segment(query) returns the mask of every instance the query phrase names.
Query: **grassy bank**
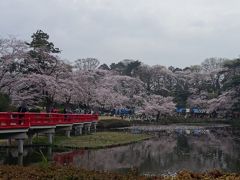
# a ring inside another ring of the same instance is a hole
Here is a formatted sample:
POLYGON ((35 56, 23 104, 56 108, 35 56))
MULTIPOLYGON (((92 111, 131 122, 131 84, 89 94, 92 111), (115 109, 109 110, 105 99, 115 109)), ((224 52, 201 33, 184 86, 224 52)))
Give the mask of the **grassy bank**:
POLYGON ((101 130, 102 129, 104 130, 109 129, 118 128, 131 126, 131 122, 129 121, 118 119, 103 119, 105 120, 101 120, 99 121, 97 126, 98 126, 97 128, 101 130))
POLYGON ((121 120, 121 117, 117 116, 99 116, 99 120, 121 120))
POLYGON ((70 167, 50 166, 46 167, 32 166, 27 167, 17 166, 0 166, 0 179, 36 179, 43 180, 47 179, 66 180, 70 179, 79 180, 102 180, 106 179, 123 180, 153 180, 151 179, 160 180, 181 180, 204 179, 240 179, 240 174, 228 173, 223 173, 219 171, 214 171, 206 173, 193 173, 185 171, 179 172, 175 177, 167 176, 152 176, 148 177, 139 175, 137 170, 128 171, 130 172, 126 175, 115 173, 107 172, 91 171, 70 167))
POLYGON ((167 117, 165 118, 159 119, 158 121, 154 120, 150 121, 146 120, 135 120, 131 121, 131 123, 132 125, 137 124, 145 124, 143 125, 152 124, 157 124, 161 125, 161 124, 165 125, 181 123, 184 124, 184 123, 188 123, 195 124, 193 123, 202 124, 207 124, 211 123, 212 124, 227 123, 230 121, 223 119, 219 119, 201 118, 193 118, 175 117, 167 117))
POLYGON ((154 119, 150 120, 128 119, 121 119, 120 117, 106 116, 100 116, 99 127, 108 129, 110 128, 125 127, 137 124, 145 124, 143 125, 152 124, 157 124, 161 125, 161 124, 165 125, 181 123, 190 123, 207 124, 212 123, 216 124, 223 123, 238 125, 239 127, 240 123, 240 119, 238 120, 234 120, 219 118, 207 118, 201 117, 203 118, 195 117, 197 118, 189 117, 179 116, 171 117, 173 116, 164 117, 160 117, 160 119, 158 120, 154 119))
POLYGON ((240 119, 231 119, 233 120, 229 120, 228 123, 232 126, 238 128, 240 128, 240 119))
MULTIPOLYGON (((133 134, 121 132, 99 132, 89 135, 79 136, 75 136, 68 138, 64 136, 55 136, 53 144, 60 147, 83 148, 100 148, 109 147, 127 144, 136 142, 150 138, 151 136, 143 134, 133 134)), ((41 136, 41 137, 36 138, 35 137, 33 142, 36 144, 47 144, 47 137, 45 137, 41 136)))
POLYGON ((195 117, 197 118, 180 116, 170 117, 172 116, 164 117, 160 117, 160 119, 158 120, 154 119, 150 120, 128 119, 121 119, 120 117, 106 116, 101 116, 100 119, 99 124, 99 128, 102 129, 108 129, 121 127, 125 127, 133 125, 147 125, 149 124, 154 125, 154 124, 158 125, 162 125, 179 124, 177 123, 186 124, 229 124, 231 125, 240 127, 240 119, 236 119, 232 120, 231 119, 215 118, 207 118, 201 117, 203 118, 195 117))

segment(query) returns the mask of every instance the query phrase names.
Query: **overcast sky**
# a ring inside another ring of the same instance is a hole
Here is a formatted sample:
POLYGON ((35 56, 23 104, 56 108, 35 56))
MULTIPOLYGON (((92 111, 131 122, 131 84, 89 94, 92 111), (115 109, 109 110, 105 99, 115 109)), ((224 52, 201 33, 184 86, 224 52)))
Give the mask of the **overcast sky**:
POLYGON ((0 37, 6 37, 12 35, 24 40, 30 41, 30 36, 39 29, 49 34, 52 42, 62 50, 61 56, 65 59, 73 61, 79 58, 94 57, 107 64, 125 59, 132 59, 139 60, 151 65, 159 64, 168 66, 183 67, 201 63, 205 59, 209 57, 221 57, 234 58, 239 56, 240 52, 240 0, 0 0, 0 37))

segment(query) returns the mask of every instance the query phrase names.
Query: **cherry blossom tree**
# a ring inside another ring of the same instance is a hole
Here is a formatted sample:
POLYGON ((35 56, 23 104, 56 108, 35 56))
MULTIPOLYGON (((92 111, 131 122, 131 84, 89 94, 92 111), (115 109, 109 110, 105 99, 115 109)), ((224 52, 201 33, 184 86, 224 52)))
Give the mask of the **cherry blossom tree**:
POLYGON ((99 66, 100 62, 98 59, 94 58, 82 58, 84 59, 79 59, 75 61, 75 68, 77 68, 79 70, 94 70, 99 66))
POLYGON ((146 115, 151 116, 155 116, 157 120, 158 120, 161 115, 171 115, 174 113, 176 105, 173 101, 173 98, 171 97, 165 97, 157 95, 151 95, 147 97, 146 98, 144 104, 142 107, 142 109, 140 111, 146 115))
POLYGON ((176 83, 177 82, 176 77, 172 71, 163 66, 158 65, 150 67, 150 66, 145 65, 141 65, 138 69, 136 73, 136 77, 140 77, 139 78, 144 84, 144 86, 146 90, 149 94, 156 94, 165 96, 170 95, 172 90, 173 90, 176 83))
POLYGON ((226 58, 222 58, 212 57, 213 58, 208 58, 204 60, 201 64, 202 70, 206 72, 211 72, 222 68, 225 61, 227 61, 227 59, 226 58))
POLYGON ((157 119, 162 115, 172 114, 176 106, 189 107, 198 107, 209 110, 209 112, 219 111, 217 112, 239 111, 240 103, 240 59, 228 60, 221 58, 211 58, 207 59, 200 65, 196 65, 182 69, 171 67, 167 68, 159 65, 153 66, 144 65, 139 61, 127 59, 116 64, 112 63, 109 69, 106 65, 98 69, 99 61, 94 58, 78 59, 73 66, 62 60, 57 55, 61 51, 52 44, 49 40, 49 35, 39 30, 32 35, 32 40, 29 44, 15 38, 0 39, 0 93, 9 95, 15 104, 24 100, 30 105, 44 105, 49 112, 54 103, 62 104, 67 106, 72 105, 76 105, 91 108, 96 108, 103 107, 108 109, 126 107, 134 107, 140 110, 140 112, 153 116, 157 119))
POLYGON ((12 90, 12 97, 15 102, 25 101, 30 105, 35 105, 43 103, 48 107, 49 109, 52 104, 54 101, 58 86, 59 87, 55 78, 51 76, 36 74, 31 74, 31 76, 29 75, 22 75, 22 76, 19 80, 14 83, 14 87, 12 90))
POLYGON ((152 92, 155 94, 166 96, 170 95, 172 90, 174 89, 174 85, 176 84, 176 79, 174 75, 170 70, 163 66, 162 66, 157 65, 152 67, 153 78, 152 82, 153 82, 152 92))
POLYGON ((198 96, 190 96, 188 99, 187 104, 188 102, 188 107, 191 108, 196 108, 196 107, 201 109, 205 109, 208 108, 208 99, 205 98, 201 98, 203 97, 196 95, 198 96))
POLYGON ((83 71, 75 71, 73 75, 74 81, 76 84, 76 88, 77 86, 78 90, 74 92, 76 92, 76 96, 75 101, 78 105, 83 106, 87 106, 89 109, 91 105, 92 107, 93 102, 95 102, 97 82, 98 76, 93 70, 93 72, 83 71))
POLYGON ((24 52, 24 57, 19 64, 19 72, 20 74, 18 78, 19 79, 14 85, 12 91, 15 95, 13 99, 17 101, 23 99, 27 100, 28 104, 43 104, 46 108, 49 112, 55 100, 56 95, 60 86, 57 82, 63 82, 60 79, 62 74, 67 74, 67 72, 72 70, 64 62, 60 60, 58 56, 53 55, 60 52, 59 48, 55 48, 53 43, 48 41, 49 35, 40 30, 32 35, 32 41, 25 44, 29 46, 28 51, 24 52))
POLYGON ((136 76, 143 82, 144 88, 145 88, 147 93, 150 93, 152 88, 152 84, 153 86, 152 81, 153 73, 151 72, 152 68, 150 66, 146 65, 141 65, 138 69, 136 73, 137 74, 136 76))
POLYGON ((99 80, 97 84, 96 97, 96 102, 99 106, 103 107, 114 108, 124 107, 128 106, 135 107, 139 102, 140 97, 144 90, 143 83, 138 79, 127 76, 116 75, 112 74, 108 74, 108 75, 103 77, 99 80))
POLYGON ((27 47, 23 41, 17 39, 12 37, 13 38, 5 39, 0 39, 0 91, 9 94, 10 93, 11 85, 16 81, 17 81, 19 74, 19 64, 23 59, 25 56, 25 52, 26 54, 27 47))
POLYGON ((208 110, 210 113, 214 111, 221 112, 231 111, 233 104, 238 100, 234 98, 236 92, 231 90, 229 91, 227 91, 222 94, 216 98, 214 98, 208 101, 208 110))

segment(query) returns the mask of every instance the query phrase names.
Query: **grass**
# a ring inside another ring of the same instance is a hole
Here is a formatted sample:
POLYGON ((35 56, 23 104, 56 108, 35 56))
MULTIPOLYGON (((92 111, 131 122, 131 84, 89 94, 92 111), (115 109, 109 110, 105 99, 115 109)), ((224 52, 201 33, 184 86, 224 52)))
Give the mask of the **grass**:
POLYGON ((161 124, 166 125, 170 124, 183 123, 203 124, 216 123, 227 123, 230 121, 223 119, 217 119, 201 118, 186 118, 186 119, 183 117, 165 117, 167 118, 162 118, 157 121, 155 120, 149 121, 147 120, 143 121, 139 120, 135 120, 131 121, 131 124, 161 124))
MULTIPOLYGON (((123 145, 140 141, 151 138, 151 136, 150 135, 140 134, 133 134, 121 132, 98 132, 93 134, 81 136, 76 136, 68 138, 64 136, 56 136, 54 139, 54 145, 57 146, 61 147, 82 148, 99 148, 110 147, 114 146, 123 145)), ((34 143, 41 144, 47 144, 47 137, 39 137, 38 139, 34 137, 34 143)))
POLYGON ((5 139, 0 139, 0 145, 7 145, 7 140, 5 139))
POLYGON ((99 120, 114 120, 112 119, 117 120, 121 120, 121 117, 115 116, 99 116, 99 120))

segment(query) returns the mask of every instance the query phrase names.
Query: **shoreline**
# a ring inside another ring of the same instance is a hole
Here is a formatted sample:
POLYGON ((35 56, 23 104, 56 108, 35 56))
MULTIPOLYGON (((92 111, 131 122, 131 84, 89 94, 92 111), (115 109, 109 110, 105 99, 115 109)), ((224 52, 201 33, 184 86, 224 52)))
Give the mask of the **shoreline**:
MULTIPOLYGON (((69 138, 63 137, 65 136, 56 136, 54 139, 53 145, 50 145, 51 146, 62 148, 79 149, 98 149, 109 148, 127 145, 136 143, 147 140, 152 138, 154 136, 143 134, 134 134, 123 132, 98 132, 88 135, 78 136, 74 136, 69 138)), ((34 139, 34 145, 48 145, 46 137, 40 137, 39 139, 35 138, 34 139)))

